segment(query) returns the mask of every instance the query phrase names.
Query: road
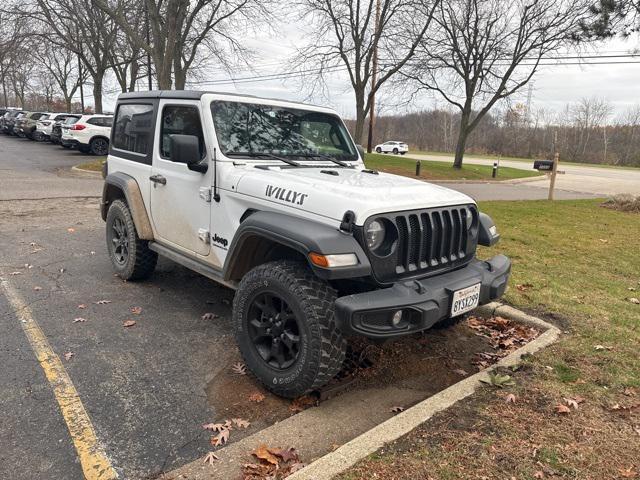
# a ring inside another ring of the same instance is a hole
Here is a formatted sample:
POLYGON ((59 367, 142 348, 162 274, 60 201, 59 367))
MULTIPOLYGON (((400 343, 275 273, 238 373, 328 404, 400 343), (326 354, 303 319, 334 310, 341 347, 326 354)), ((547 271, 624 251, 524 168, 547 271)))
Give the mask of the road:
MULTIPOLYGON (((253 425, 247 432, 233 432, 234 441, 291 415, 289 404, 269 395, 262 405, 248 404, 246 399, 257 387, 249 375, 233 383, 229 373, 239 357, 230 330, 230 304, 233 292, 162 258, 153 277, 145 283, 124 282, 114 276, 107 255, 98 205, 102 179, 70 172, 70 167, 89 158, 54 146, 0 135, 0 385, 0 446, 0 478, 19 480, 74 480, 83 477, 82 448, 101 450, 122 479, 148 479, 202 457, 210 448, 209 435, 201 425, 233 416, 247 416, 253 425), (80 425, 81 438, 71 437, 72 425, 80 425), (81 409, 70 408, 70 397, 81 403, 81 409), (89 424, 97 441, 84 434, 89 424), (134 327, 123 327, 124 320, 136 320, 134 327), (131 313, 131 307, 142 307, 141 314, 131 313), (206 313, 213 313, 215 320, 201 318, 206 313)), ((473 350, 462 343, 478 340, 472 332, 462 330, 451 339, 438 332, 426 345, 437 343, 444 349, 442 364, 427 361, 429 370, 412 379, 398 379, 411 386, 401 389, 389 382, 389 387, 403 393, 405 402, 415 401, 456 381, 455 374, 433 378, 434 373, 449 369, 452 363, 471 372, 473 350)), ((544 198, 544 190, 521 185, 456 184, 477 198, 544 198)), ((361 419, 352 418, 352 432, 370 428, 371 418, 364 412, 361 419)), ((387 416, 388 406, 379 406, 378 411, 387 416)), ((487 345, 473 345, 481 352, 487 345)), ((411 374, 415 368, 399 368, 411 374)), ((397 401, 385 395, 384 401, 397 401)))
MULTIPOLYGON (((640 195, 640 169, 614 168, 593 167, 580 165, 569 165, 560 163, 560 170, 566 173, 557 176, 556 189, 568 192, 584 193, 588 195, 605 196, 626 193, 640 195)), ((453 162, 453 157, 444 155, 409 154, 406 158, 432 161, 453 162)), ((529 162, 509 160, 501 160, 499 165, 518 169, 531 170, 533 165, 533 160, 529 162)), ((467 158, 463 161, 468 164, 481 165, 493 165, 496 159, 467 158)), ((548 189, 549 182, 546 178, 536 181, 525 183, 527 189, 535 188, 548 189)))

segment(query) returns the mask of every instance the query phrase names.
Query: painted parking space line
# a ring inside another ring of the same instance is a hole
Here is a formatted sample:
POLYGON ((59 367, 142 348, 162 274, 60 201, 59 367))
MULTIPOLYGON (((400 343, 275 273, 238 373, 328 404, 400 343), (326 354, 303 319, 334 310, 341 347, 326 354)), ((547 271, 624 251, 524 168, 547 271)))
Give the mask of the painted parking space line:
POLYGON ((86 480, 113 480, 119 478, 116 472, 97 439, 92 423, 70 378, 60 359, 51 347, 45 335, 33 317, 31 310, 20 295, 8 281, 2 277, 0 271, 0 286, 13 310, 51 387, 75 447, 86 480))

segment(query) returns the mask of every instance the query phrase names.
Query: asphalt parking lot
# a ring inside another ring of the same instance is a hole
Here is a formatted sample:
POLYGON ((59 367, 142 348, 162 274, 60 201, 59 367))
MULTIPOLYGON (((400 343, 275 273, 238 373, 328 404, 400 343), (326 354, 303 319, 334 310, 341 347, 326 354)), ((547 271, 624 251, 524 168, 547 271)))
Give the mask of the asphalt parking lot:
MULTIPOLYGON (((70 173, 70 167, 88 158, 56 147, 2 136, 0 140, 0 279, 0 364, 0 411, 0 478, 23 480, 83 478, 83 452, 102 452, 120 479, 151 479, 200 458, 211 450, 210 435, 201 425, 234 415, 243 415, 253 423, 247 431, 235 433, 232 442, 293 414, 289 403, 270 396, 257 406, 245 399, 258 388, 250 377, 234 377, 229 372, 239 357, 230 329, 230 302, 234 293, 171 262, 162 259, 154 276, 144 283, 127 283, 114 276, 106 252, 103 223, 100 217, 97 196, 102 180, 70 173), (134 326, 123 326, 129 320, 136 321, 134 326), (213 318, 202 318, 205 313, 213 313, 213 318)), ((461 371, 473 372, 472 356, 489 348, 468 329, 462 326, 446 331, 434 331, 410 348, 394 342, 378 350, 379 369, 361 378, 342 398, 346 403, 357 394, 392 402, 385 392, 393 391, 407 406, 459 380, 461 371), (396 368, 403 361, 412 368, 396 368)), ((391 416, 388 405, 376 411, 363 412, 361 421, 354 417, 342 439, 371 427, 371 420, 391 416)), ((332 448, 327 443, 318 452, 332 448)))

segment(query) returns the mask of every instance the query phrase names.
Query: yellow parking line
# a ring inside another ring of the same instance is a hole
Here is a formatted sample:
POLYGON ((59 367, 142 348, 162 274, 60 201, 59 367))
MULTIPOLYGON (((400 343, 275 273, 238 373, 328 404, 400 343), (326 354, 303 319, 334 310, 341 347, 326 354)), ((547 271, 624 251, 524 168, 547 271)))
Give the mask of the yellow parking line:
POLYGON ((30 309, 19 294, 7 280, 0 278, 0 284, 19 321, 26 336, 52 388, 57 402, 59 406, 76 449, 86 480, 112 480, 118 478, 117 474, 97 440, 93 426, 74 386, 60 359, 52 349, 46 337, 33 317, 30 309))

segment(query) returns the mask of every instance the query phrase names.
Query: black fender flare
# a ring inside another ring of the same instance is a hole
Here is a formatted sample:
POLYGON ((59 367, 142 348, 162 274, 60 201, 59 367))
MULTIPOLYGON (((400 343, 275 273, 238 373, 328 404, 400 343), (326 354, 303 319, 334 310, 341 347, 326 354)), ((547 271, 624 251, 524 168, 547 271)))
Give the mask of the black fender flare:
POLYGON ((294 250, 303 255, 316 275, 326 280, 366 277, 371 274, 371 267, 367 256, 357 240, 350 234, 339 230, 338 224, 334 227, 308 219, 276 212, 258 211, 251 214, 241 223, 232 240, 223 270, 225 280, 233 280, 239 270, 244 271, 248 269, 242 266, 248 262, 247 248, 251 248, 257 240, 267 240, 294 250), (341 254, 354 253, 358 259, 358 264, 353 266, 334 268, 322 268, 310 263, 308 256, 311 252, 322 254, 341 254))
POLYGON ((150 240, 154 239, 153 231, 148 216, 140 188, 136 180, 131 176, 121 172, 116 172, 107 175, 104 182, 102 198, 100 206, 102 219, 106 220, 108 210, 110 205, 113 200, 124 197, 131 212, 139 239, 150 240))

